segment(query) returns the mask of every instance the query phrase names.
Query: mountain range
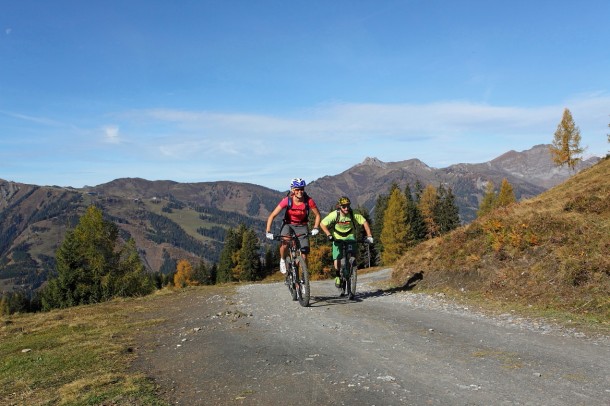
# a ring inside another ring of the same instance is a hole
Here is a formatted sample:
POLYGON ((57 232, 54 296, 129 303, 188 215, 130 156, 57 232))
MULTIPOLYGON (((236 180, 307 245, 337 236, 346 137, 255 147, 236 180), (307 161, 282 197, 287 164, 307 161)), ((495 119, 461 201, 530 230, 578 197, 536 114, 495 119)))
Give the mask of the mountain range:
MULTIPOLYGON (((201 260, 216 262, 222 247, 225 231, 242 223, 263 234, 267 216, 286 193, 254 184, 223 181, 194 183, 180 183, 167 180, 153 181, 137 178, 121 178, 98 186, 79 188, 29 185, 0 179, 0 292, 18 289, 28 291, 37 289, 49 278, 55 267, 54 255, 68 229, 77 223, 79 217, 89 205, 94 204, 102 208, 106 216, 118 225, 123 239, 134 238, 141 257, 149 271, 169 272, 175 268, 175 260, 185 258, 196 264, 201 260)), ((372 212, 379 195, 386 194, 393 183, 404 189, 406 184, 443 185, 452 189, 462 222, 467 224, 474 219, 488 181, 498 186, 505 177, 511 185, 518 200, 533 197, 569 178, 575 172, 554 165, 546 145, 538 145, 526 151, 510 151, 488 162, 476 164, 458 164, 440 169, 430 167, 416 158, 397 162, 384 162, 371 157, 339 174, 321 177, 308 184, 307 193, 315 199, 323 214, 330 211, 339 196, 345 195, 351 198, 354 206, 361 206, 372 212)), ((579 163, 576 172, 595 164, 600 158, 592 157, 579 163)))

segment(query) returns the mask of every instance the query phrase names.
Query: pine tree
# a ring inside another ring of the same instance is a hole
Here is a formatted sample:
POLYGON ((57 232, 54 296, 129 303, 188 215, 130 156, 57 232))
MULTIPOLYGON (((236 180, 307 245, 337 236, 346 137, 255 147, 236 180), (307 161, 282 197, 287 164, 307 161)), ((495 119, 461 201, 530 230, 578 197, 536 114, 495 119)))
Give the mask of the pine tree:
POLYGON ((426 234, 426 230, 423 218, 419 209, 417 202, 414 197, 409 184, 407 184, 405 188, 406 208, 407 215, 406 217, 406 221, 410 226, 412 230, 415 242, 421 241, 425 239, 426 234))
POLYGON ((447 189, 441 184, 438 189, 438 203, 435 210, 435 221, 438 225, 440 234, 444 234, 458 227, 460 223, 458 207, 455 202, 455 197, 452 192, 451 188, 447 189))
POLYGON ((111 299, 116 296, 129 296, 149 293, 153 288, 152 280, 145 274, 133 240, 123 247, 118 247, 118 227, 113 223, 103 219, 103 212, 98 208, 92 205, 81 218, 75 228, 67 232, 66 236, 56 254, 57 277, 50 280, 41 293, 41 301, 43 309, 62 308, 82 304, 95 303, 111 299))
MULTIPOLYGON (((375 244, 366 244, 358 243, 358 253, 357 257, 358 263, 358 268, 367 268, 375 264, 375 260, 377 256, 377 253, 375 248, 375 244)), ((358 213, 364 217, 369 224, 372 232, 372 223, 370 219, 370 215, 368 211, 365 207, 359 206, 354 210, 354 213, 358 213)), ((362 229, 358 234, 360 237, 360 242, 363 236, 366 236, 362 229)), ((358 226, 361 228, 363 226, 358 226)))
POLYGON ((135 241, 132 237, 121 249, 119 256, 119 264, 115 272, 109 274, 107 280, 111 281, 110 292, 111 294, 122 297, 146 295, 154 291, 155 285, 151 275, 147 274, 143 263, 138 253, 135 241))
POLYGON ((388 265, 392 264, 402 256, 405 252, 413 238, 410 228, 405 222, 406 216, 406 198, 398 188, 394 188, 388 200, 388 204, 383 219, 383 226, 381 234, 381 239, 384 249, 381 255, 383 265, 388 265))
POLYGON ((237 252, 241 241, 238 240, 238 236, 235 230, 231 228, 226 232, 224 245, 220 255, 217 274, 217 283, 230 282, 232 279, 233 270, 236 265, 234 258, 235 253, 237 252))
POLYGON ((381 255, 384 249, 383 245, 383 241, 381 239, 381 235, 383 228, 384 219, 384 215, 388 205, 389 195, 384 194, 380 194, 377 198, 376 203, 374 209, 374 217, 373 222, 371 225, 371 231, 375 241, 376 241, 377 256, 373 257, 375 266, 381 264, 381 255))
POLYGON ((260 249, 257 237, 255 231, 250 228, 245 228, 242 233, 242 241, 239 253, 239 260, 238 258, 240 272, 239 276, 239 280, 244 281, 254 281, 262 278, 261 266, 259 253, 260 249))
POLYGON ((109 299, 109 292, 104 290, 101 279, 112 271, 118 264, 118 255, 113 251, 118 235, 118 228, 112 223, 104 220, 101 210, 91 205, 80 219, 78 225, 67 233, 64 241, 57 251, 56 256, 58 276, 50 281, 47 286, 47 292, 42 292, 43 308, 47 309, 68 307, 81 304, 95 303, 109 299))
POLYGON ((199 264, 194 271, 194 278, 199 284, 206 285, 213 285, 215 282, 215 275, 213 275, 212 270, 213 269, 210 265, 209 267, 203 260, 199 262, 199 264))
POLYGON ((494 185, 492 181, 488 181, 487 184, 486 191, 480 204, 477 213, 477 217, 481 217, 487 214, 492 211, 495 205, 496 195, 494 189, 494 185))
POLYGON ((554 134, 554 139, 552 144, 549 148, 553 162, 558 166, 562 166, 566 163, 570 169, 574 170, 577 163, 583 159, 578 156, 585 150, 580 147, 581 136, 579 128, 576 126, 570 111, 566 108, 563 113, 562 119, 554 134))

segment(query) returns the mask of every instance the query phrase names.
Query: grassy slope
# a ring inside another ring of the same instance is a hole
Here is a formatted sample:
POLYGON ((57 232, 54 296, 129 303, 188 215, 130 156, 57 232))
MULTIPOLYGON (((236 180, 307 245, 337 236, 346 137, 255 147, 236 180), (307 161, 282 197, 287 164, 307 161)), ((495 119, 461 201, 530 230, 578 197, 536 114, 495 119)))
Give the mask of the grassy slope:
POLYGON ((81 306, 44 313, 14 315, 2 318, 0 330, 0 404, 11 405, 160 405, 165 404, 156 397, 154 384, 145 375, 129 372, 129 365, 135 355, 132 348, 133 337, 138 329, 157 322, 159 320, 135 320, 132 315, 154 304, 161 292, 144 298, 130 299, 120 299, 96 305, 81 306))
POLYGON ((566 182, 534 198, 494 212, 441 238, 429 241, 409 252, 396 264, 393 279, 396 284, 403 284, 413 274, 424 270, 424 279, 417 285, 419 289, 443 290, 470 297, 477 297, 491 303, 505 303, 542 310, 563 312, 568 318, 574 316, 596 322, 604 329, 610 328, 610 159, 606 159, 570 179, 566 182))

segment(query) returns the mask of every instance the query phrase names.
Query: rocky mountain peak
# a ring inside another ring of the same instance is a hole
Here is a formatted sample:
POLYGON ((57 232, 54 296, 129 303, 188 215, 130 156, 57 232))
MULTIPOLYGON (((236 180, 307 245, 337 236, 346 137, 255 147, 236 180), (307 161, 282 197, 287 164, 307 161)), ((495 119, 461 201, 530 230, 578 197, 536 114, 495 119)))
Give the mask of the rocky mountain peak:
POLYGON ((386 168, 387 164, 384 162, 375 157, 366 157, 362 163, 356 166, 372 166, 382 168, 386 168))

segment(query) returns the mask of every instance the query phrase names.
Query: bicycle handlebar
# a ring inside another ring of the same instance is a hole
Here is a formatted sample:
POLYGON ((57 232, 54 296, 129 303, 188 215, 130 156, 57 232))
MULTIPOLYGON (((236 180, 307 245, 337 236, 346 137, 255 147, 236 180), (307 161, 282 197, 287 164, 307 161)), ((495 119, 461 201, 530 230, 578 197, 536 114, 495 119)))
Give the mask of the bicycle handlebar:
POLYGON ((281 241, 284 237, 284 239, 289 239, 298 238, 302 236, 309 235, 311 235, 311 232, 308 231, 307 233, 295 234, 293 233, 288 235, 274 234, 273 235, 273 240, 277 241, 281 241))
POLYGON ((356 243, 372 244, 365 238, 367 237, 365 237, 359 240, 348 240, 334 239, 330 242, 335 242, 339 244, 344 244, 357 242, 356 243))

